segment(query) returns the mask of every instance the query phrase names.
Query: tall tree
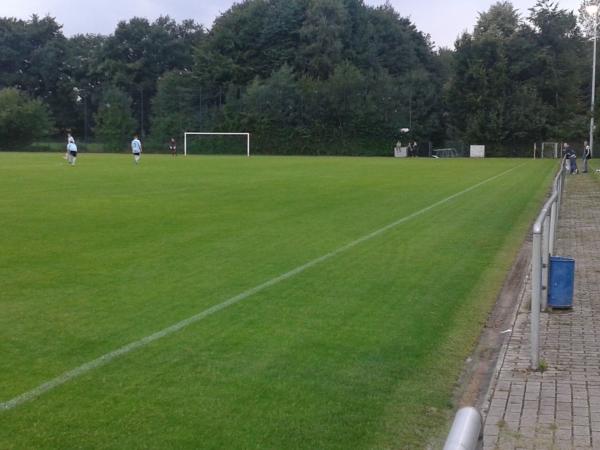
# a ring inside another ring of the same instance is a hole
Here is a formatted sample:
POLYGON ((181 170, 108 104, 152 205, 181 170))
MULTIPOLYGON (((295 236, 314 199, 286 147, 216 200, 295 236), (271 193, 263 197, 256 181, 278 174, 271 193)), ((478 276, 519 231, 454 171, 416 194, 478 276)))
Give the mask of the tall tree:
POLYGON ((103 48, 107 38, 101 35, 76 35, 68 40, 65 64, 65 71, 60 83, 60 88, 63 93, 61 110, 64 117, 59 121, 63 128, 69 128, 81 139, 88 139, 94 126, 93 121, 93 112, 97 110, 102 92, 102 85, 110 83, 109 77, 101 71, 100 67, 103 60, 103 48))
POLYGON ((62 108, 64 93, 61 88, 61 84, 64 78, 65 56, 67 42, 61 31, 61 27, 54 18, 48 16, 41 18, 34 14, 30 20, 25 21, 9 18, 0 18, 0 88, 14 87, 25 92, 32 97, 41 99, 49 105, 54 116, 60 121, 63 117, 62 108))
POLYGON ((109 36, 103 47, 103 58, 99 69, 108 75, 111 82, 127 92, 133 101, 132 106, 135 111, 141 133, 145 134, 149 125, 150 102, 156 91, 157 80, 162 74, 172 70, 190 70, 193 62, 192 57, 195 45, 200 43, 204 35, 204 29, 192 21, 185 21, 179 24, 165 15, 151 24, 147 19, 137 17, 127 21, 119 22, 113 35, 109 36))
POLYGON ((165 147, 166 142, 171 138, 180 138, 185 131, 204 129, 206 124, 202 115, 201 102, 201 92, 196 81, 190 72, 178 71, 173 71, 160 76, 157 93, 152 102, 152 131, 151 138, 154 145, 165 147))
POLYGON ((104 90, 98 111, 95 116, 95 120, 96 124, 95 131, 97 137, 104 145, 104 147, 110 150, 120 150, 126 147, 128 140, 136 131, 136 122, 133 118, 131 112, 131 100, 124 91, 114 86, 107 86, 104 90))
POLYGON ((345 35, 348 31, 348 14, 342 0, 311 0, 306 11, 306 17, 300 30, 301 44, 299 48, 299 64, 307 74, 318 79, 326 79, 333 73, 334 67, 342 61, 344 47, 345 35))
POLYGON ((545 139, 569 139, 581 135, 581 124, 586 112, 582 108, 582 78, 581 61, 582 41, 573 13, 559 9, 552 1, 540 0, 530 11, 528 22, 523 21, 509 2, 498 2, 481 15, 472 35, 465 34, 457 41, 452 80, 448 92, 448 106, 450 114, 450 135, 472 142, 482 142, 498 147, 519 145, 545 139))
POLYGON ((543 103, 548 106, 548 126, 544 131, 545 136, 571 140, 585 135, 586 119, 586 96, 587 66, 585 55, 585 42, 578 27, 576 18, 572 11, 560 9, 557 3, 550 0, 539 0, 530 11, 529 20, 534 27, 537 47, 537 51, 532 57, 536 64, 537 78, 536 82, 539 95, 543 103))

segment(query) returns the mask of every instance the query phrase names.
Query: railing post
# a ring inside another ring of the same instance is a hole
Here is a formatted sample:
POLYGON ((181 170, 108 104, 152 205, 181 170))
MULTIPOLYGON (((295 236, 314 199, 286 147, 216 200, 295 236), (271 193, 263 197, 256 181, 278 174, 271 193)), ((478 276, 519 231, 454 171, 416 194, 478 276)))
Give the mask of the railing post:
POLYGON ((551 256, 554 255, 554 251, 556 236, 557 223, 558 215, 558 204, 560 195, 558 195, 556 201, 552 203, 551 209, 550 220, 550 232, 549 253, 551 256))
POLYGON ((542 282, 540 294, 540 307, 543 312, 547 307, 548 286, 549 258, 550 229, 550 217, 547 211, 544 218, 542 228, 542 282))
POLYGON ((540 310, 540 301, 542 280, 541 267, 542 260, 541 255, 542 247, 541 230, 534 230, 533 237, 532 264, 532 270, 531 281, 532 285, 531 306, 531 364, 533 369, 537 369, 539 365, 539 332, 540 310))

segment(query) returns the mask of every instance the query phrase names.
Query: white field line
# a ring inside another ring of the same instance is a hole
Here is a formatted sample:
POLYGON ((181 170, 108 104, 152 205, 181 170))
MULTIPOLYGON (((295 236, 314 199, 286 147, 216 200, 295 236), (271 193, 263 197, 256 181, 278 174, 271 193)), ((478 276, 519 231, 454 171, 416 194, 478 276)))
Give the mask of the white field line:
POLYGON ((64 373, 38 386, 33 389, 0 404, 0 412, 10 410, 24 403, 31 401, 45 393, 71 380, 107 364, 113 360, 145 346, 157 340, 170 335, 188 326, 239 302, 244 300, 259 292, 280 282, 290 278, 314 266, 377 236, 395 227, 427 212, 500 177, 505 175, 521 166, 521 164, 476 184, 470 187, 443 199, 353 241, 333 251, 306 263, 241 293, 186 319, 143 338, 137 340, 64 373))

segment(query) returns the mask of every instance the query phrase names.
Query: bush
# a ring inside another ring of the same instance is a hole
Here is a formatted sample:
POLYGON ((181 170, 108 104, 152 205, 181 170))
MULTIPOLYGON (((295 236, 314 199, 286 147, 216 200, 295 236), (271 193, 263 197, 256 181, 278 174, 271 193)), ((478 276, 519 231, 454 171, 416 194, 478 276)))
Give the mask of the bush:
POLYGON ((0 138, 3 148, 10 149, 16 149, 30 145, 34 140, 52 133, 52 121, 46 105, 39 100, 30 98, 27 94, 14 88, 5 88, 0 91, 0 138))

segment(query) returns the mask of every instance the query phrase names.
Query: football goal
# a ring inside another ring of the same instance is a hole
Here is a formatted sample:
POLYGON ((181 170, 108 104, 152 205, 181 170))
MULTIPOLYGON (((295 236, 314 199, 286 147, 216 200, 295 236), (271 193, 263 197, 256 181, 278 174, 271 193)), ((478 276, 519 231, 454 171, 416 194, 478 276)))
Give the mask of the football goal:
POLYGON ((246 156, 250 157, 250 133, 244 132, 184 132, 184 156, 191 152, 203 154, 228 154, 241 152, 245 152, 246 156), (239 139, 235 139, 236 136, 243 138, 244 143, 240 144, 239 139), (192 140, 195 136, 204 139, 196 139, 192 140), (231 151, 232 148, 237 150, 231 151))
POLYGON ((559 150, 559 144, 556 142, 542 142, 541 151, 541 158, 558 158, 560 157, 559 150))

